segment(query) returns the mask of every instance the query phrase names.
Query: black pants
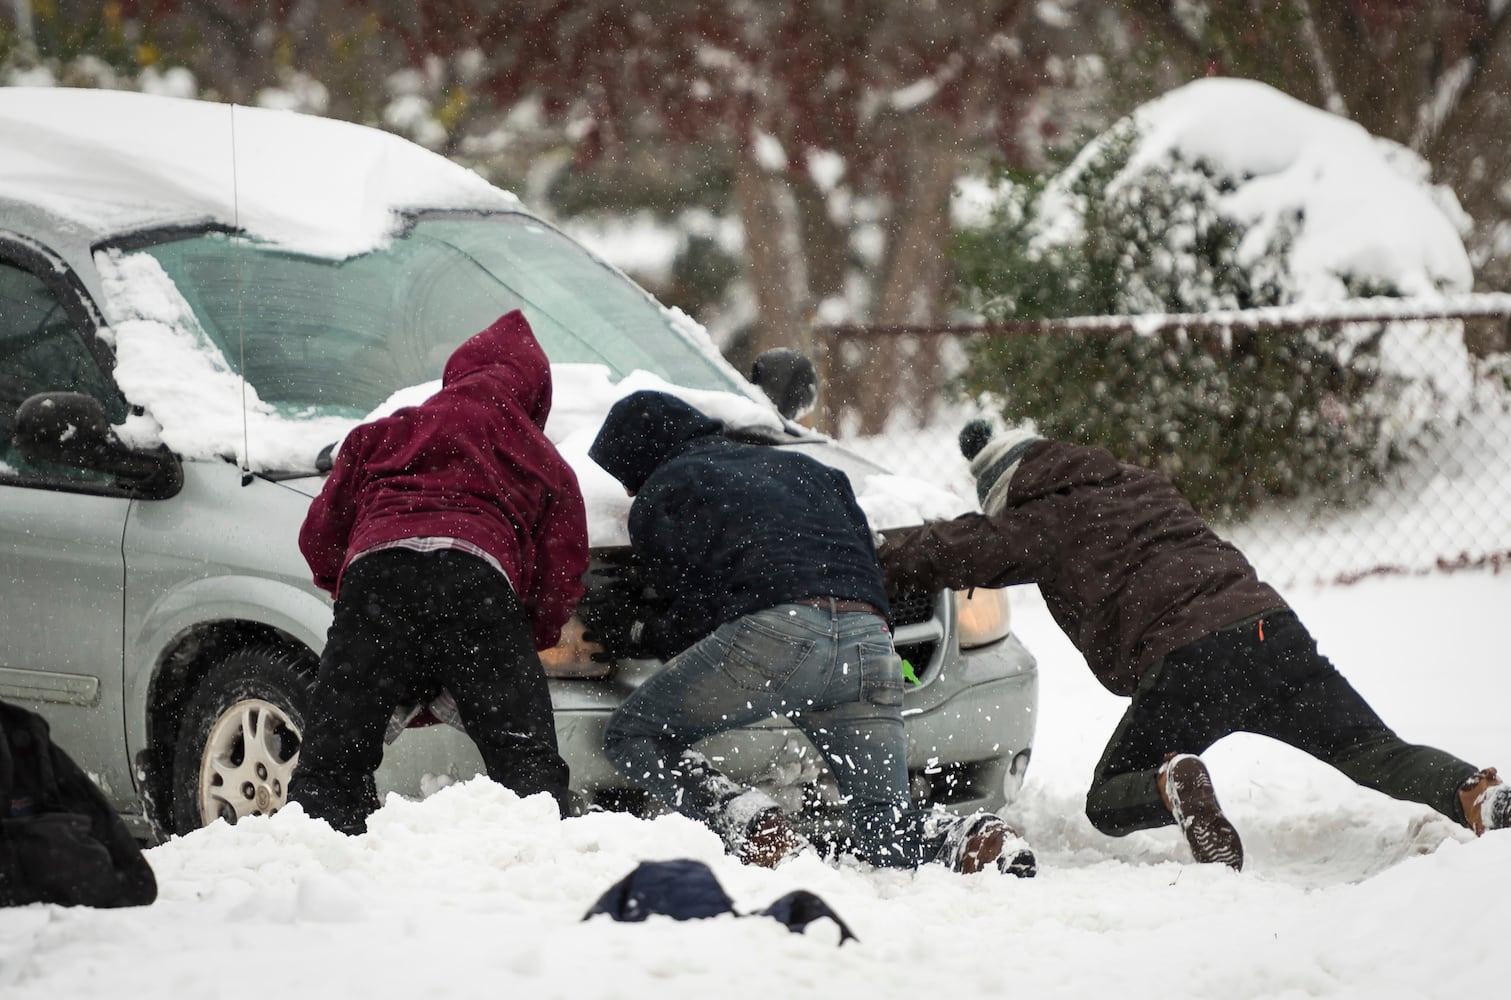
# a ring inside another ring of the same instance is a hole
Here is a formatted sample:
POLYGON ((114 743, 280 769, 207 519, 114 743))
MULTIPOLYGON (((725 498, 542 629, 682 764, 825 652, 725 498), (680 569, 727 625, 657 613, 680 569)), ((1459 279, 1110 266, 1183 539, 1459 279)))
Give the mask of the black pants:
POLYGON ((384 728, 397 705, 431 699, 443 686, 454 696, 465 731, 477 746, 490 778, 524 796, 542 791, 551 794, 566 815, 568 768, 558 750, 549 694, 527 614, 503 575, 481 559, 456 550, 425 552, 391 548, 355 560, 344 574, 290 793, 312 815, 347 833, 362 833, 367 816, 378 807, 371 776, 382 761, 384 728))
POLYGON ((1442 751, 1401 741, 1319 651, 1309 633, 1290 610, 1276 610, 1249 622, 1214 633, 1173 652, 1144 675, 1128 709, 1099 761, 1087 799, 1087 815, 1099 830, 1115 836, 1174 822, 1161 801, 1155 775, 1169 752, 1200 754, 1222 737, 1235 732, 1249 732, 1275 738, 1331 765, 1358 784, 1400 799, 1427 805, 1461 824, 1466 822, 1456 790, 1477 768, 1442 751))

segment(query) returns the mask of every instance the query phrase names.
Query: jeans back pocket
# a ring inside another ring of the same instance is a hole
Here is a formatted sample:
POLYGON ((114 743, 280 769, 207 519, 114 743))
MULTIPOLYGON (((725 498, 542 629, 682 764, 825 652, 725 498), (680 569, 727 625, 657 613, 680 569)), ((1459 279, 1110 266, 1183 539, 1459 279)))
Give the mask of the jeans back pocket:
POLYGON ((796 631, 787 631, 755 616, 746 616, 732 623, 730 639, 725 649, 720 668, 730 681, 744 690, 773 692, 783 687, 803 665, 815 649, 816 643, 814 639, 796 631))
POLYGON ((861 695, 868 703, 882 707, 902 707, 904 695, 901 660, 890 643, 863 642, 858 645, 861 674, 861 695))

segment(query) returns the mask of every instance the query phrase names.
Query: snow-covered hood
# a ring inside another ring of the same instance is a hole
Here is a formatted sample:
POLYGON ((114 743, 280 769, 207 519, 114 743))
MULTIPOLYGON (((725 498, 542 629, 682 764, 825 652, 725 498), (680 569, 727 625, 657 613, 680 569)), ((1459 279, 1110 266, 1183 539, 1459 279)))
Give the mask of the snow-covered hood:
MULTIPOLYGON (((975 508, 970 501, 938 485, 912 476, 890 473, 857 456, 832 439, 815 434, 779 447, 795 448, 846 473, 873 530, 879 531, 916 525, 926 521, 949 518, 975 508)), ((568 442, 557 445, 576 472, 583 491, 588 518, 590 542, 596 548, 628 546, 627 517, 631 501, 617 482, 586 456, 586 446, 576 434, 568 442)), ((313 475, 283 480, 281 485, 312 499, 324 484, 324 476, 313 475)))
MULTIPOLYGON (((835 440, 784 422, 770 407, 736 394, 691 389, 666 382, 653 374, 638 370, 615 382, 603 366, 561 363, 552 366, 555 400, 546 428, 547 435, 576 472, 585 502, 591 543, 596 547, 628 545, 627 518, 631 501, 621 484, 588 455, 612 404, 636 391, 651 390, 675 395, 726 426, 760 434, 829 464, 846 474, 873 529, 880 531, 954 516, 973 508, 971 501, 936 483, 912 476, 894 474, 844 448, 835 440)), ((440 388, 440 380, 401 390, 368 416, 369 420, 422 401, 440 388)), ((312 498, 322 488, 323 476, 284 479, 283 485, 312 498)))

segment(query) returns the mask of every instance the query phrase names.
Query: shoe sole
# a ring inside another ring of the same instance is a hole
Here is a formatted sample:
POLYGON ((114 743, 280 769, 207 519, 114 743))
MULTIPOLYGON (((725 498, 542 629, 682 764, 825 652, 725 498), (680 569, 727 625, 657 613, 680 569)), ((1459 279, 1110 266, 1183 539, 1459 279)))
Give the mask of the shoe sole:
POLYGON ((1200 863, 1223 863, 1236 870, 1242 870, 1244 858, 1242 843, 1236 830, 1221 811, 1209 774, 1204 764, 1195 756, 1187 756, 1176 761, 1166 773, 1166 789, 1171 799, 1178 804, 1177 818, 1196 861, 1200 863))
POLYGON ((1030 878, 1035 877, 1037 870, 1036 859, 1031 850, 1022 849, 1017 851, 1010 856, 1004 855, 998 858, 998 867, 1005 874, 1021 878, 1030 878))
POLYGON ((1511 788, 1501 784, 1495 784, 1482 797, 1481 817, 1485 831, 1506 829, 1511 823, 1511 788))

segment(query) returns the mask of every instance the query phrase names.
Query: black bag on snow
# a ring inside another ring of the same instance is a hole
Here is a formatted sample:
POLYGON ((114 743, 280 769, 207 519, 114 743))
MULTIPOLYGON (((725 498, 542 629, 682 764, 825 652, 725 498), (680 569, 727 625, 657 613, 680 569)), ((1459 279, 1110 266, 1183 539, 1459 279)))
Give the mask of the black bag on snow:
POLYGON ((0 701, 0 907, 40 902, 97 907, 118 907, 150 904, 157 896, 156 880, 151 868, 123 821, 93 782, 60 748, 51 743, 47 722, 37 714, 0 701))

